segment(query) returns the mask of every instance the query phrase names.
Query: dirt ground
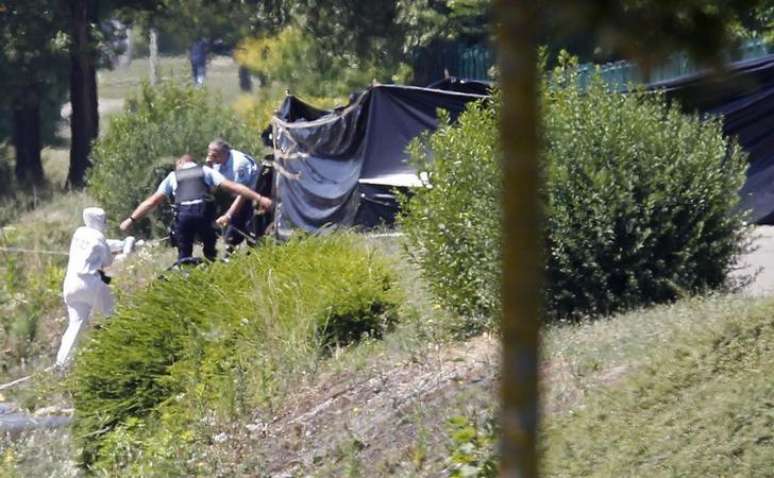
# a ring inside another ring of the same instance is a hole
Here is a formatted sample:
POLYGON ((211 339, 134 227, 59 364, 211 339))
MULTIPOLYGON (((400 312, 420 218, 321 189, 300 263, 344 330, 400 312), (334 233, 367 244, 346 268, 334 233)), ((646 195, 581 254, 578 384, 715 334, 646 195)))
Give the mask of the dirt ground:
POLYGON ((429 450, 447 446, 448 434, 444 429, 446 419, 455 414, 465 414, 466 407, 485 407, 494 403, 499 348, 496 337, 485 335, 463 343, 433 350, 429 348, 421 358, 398 364, 385 361, 354 373, 348 372, 320 378, 315 385, 296 394, 294 400, 285 407, 280 415, 265 423, 259 419, 249 426, 261 435, 267 445, 263 451, 268 458, 270 476, 293 476, 316 469, 333 477, 348 466, 348 460, 356 459, 364 476, 383 476, 423 471, 420 476, 431 476, 442 471, 443 463, 425 463, 426 458, 440 455, 429 450), (328 470, 321 470, 315 465, 324 463, 328 470))

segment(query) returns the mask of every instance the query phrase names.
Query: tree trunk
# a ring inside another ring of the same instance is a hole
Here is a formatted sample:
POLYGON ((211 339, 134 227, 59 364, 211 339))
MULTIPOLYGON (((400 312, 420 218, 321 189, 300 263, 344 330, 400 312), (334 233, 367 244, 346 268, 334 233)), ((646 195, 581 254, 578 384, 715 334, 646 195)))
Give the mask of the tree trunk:
POLYGON ((149 35, 149 65, 150 69, 149 74, 149 81, 151 85, 156 85, 159 79, 158 74, 158 34, 156 28, 150 28, 149 35))
POLYGON ((96 22, 96 5, 94 0, 71 0, 72 27, 70 100, 72 109, 71 121, 71 139, 70 166, 67 183, 70 188, 82 188, 85 184, 85 173, 91 164, 89 158, 92 141, 97 138, 99 122, 97 98, 96 67, 96 53, 90 33, 90 25, 96 22))
POLYGON ((504 102, 501 123, 501 139, 504 151, 503 168, 503 248, 502 293, 503 305, 502 328, 503 353, 501 393, 502 402, 501 477, 535 478, 539 472, 536 445, 538 422, 538 351, 542 290, 542 222, 539 195, 539 168, 538 101, 536 43, 536 14, 533 2, 514 2, 499 0, 496 4, 496 16, 499 20, 500 64, 504 102))
POLYGON ((15 176, 19 184, 26 184, 41 185, 44 181, 44 174, 41 159, 41 147, 40 132, 41 128, 40 115, 40 96, 37 86, 31 86, 21 95, 13 108, 13 117, 12 138, 15 151, 15 176))

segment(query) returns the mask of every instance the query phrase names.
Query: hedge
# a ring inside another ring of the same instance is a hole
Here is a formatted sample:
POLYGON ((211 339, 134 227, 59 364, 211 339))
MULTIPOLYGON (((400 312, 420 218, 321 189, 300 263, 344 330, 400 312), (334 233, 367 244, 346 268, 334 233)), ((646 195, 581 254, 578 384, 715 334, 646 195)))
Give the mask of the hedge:
MULTIPOLYGON (((723 287, 728 274, 745 245, 744 211, 738 210, 738 192, 745 178, 746 157, 735 141, 724 138, 720 120, 685 115, 660 94, 640 91, 623 94, 610 92, 598 77, 585 91, 578 87, 574 70, 557 70, 542 90, 542 128, 544 136, 542 198, 545 211, 545 302, 548 319, 606 314, 723 287)), ((414 160, 427 175, 429 185, 403 200, 404 212, 401 221, 410 248, 441 304, 471 319, 468 327, 475 329, 499 312, 501 154, 497 145, 499 97, 488 105, 472 105, 454 125, 447 124, 412 147, 414 160)))

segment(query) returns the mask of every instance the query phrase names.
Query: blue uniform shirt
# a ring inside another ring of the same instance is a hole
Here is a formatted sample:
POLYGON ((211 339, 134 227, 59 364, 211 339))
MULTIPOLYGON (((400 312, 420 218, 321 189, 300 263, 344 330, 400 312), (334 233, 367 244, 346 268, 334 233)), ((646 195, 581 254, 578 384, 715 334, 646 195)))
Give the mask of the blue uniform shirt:
POLYGON ((215 170, 220 173, 225 178, 243 185, 249 188, 253 189, 257 183, 258 175, 258 168, 253 158, 246 154, 232 149, 227 160, 222 164, 218 164, 214 165, 215 170))
MULTIPOLYGON (((167 198, 171 198, 174 195, 177 188, 177 181, 174 172, 169 173, 167 177, 161 182, 157 190, 157 193, 163 193, 167 198)), ((204 181, 207 186, 211 188, 214 188, 220 185, 226 178, 220 173, 207 166, 203 166, 204 181)), ((190 162, 183 165, 180 169, 185 169, 198 166, 194 163, 190 162)))

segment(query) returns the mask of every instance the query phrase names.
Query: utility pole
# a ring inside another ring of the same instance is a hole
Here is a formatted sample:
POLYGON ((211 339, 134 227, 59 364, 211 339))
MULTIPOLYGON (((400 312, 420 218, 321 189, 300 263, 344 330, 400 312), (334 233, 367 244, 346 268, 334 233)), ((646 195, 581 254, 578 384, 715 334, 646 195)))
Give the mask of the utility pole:
POLYGON ((149 76, 149 81, 151 85, 156 85, 159 79, 158 74, 158 33, 154 26, 149 29, 149 61, 150 65, 149 76))

